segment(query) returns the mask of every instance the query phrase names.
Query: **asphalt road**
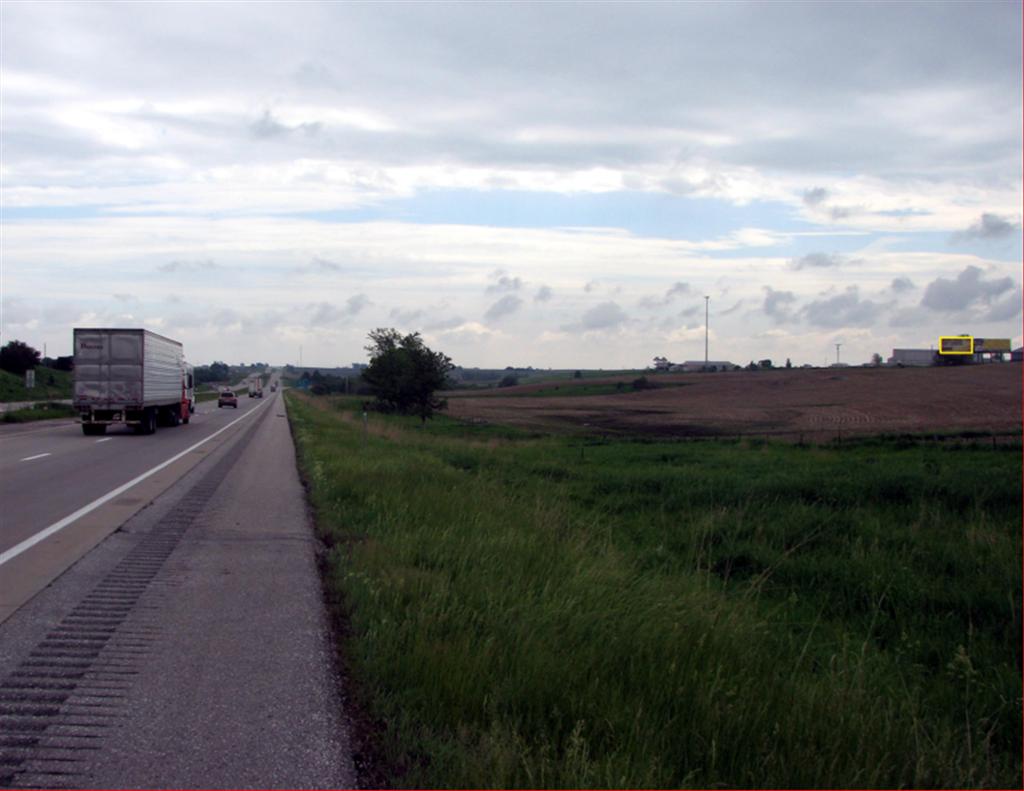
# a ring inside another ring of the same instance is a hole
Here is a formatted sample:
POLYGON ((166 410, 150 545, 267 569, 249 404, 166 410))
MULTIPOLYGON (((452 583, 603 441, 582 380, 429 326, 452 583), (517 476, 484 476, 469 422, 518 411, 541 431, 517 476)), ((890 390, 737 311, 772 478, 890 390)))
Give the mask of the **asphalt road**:
POLYGON ((125 427, 111 428, 104 437, 86 436, 72 419, 0 427, 0 623, 30 598, 217 447, 243 428, 246 421, 268 401, 241 397, 238 408, 217 408, 216 401, 200 403, 188 425, 158 429, 154 435, 142 436, 125 427))
POLYGON ((28 424, 4 426, 0 432, 0 500, 3 504, 0 535, 0 554, 105 494, 207 437, 234 419, 263 404, 265 399, 252 399, 242 396, 237 409, 227 407, 218 409, 215 401, 200 403, 189 424, 171 428, 160 428, 151 436, 137 435, 127 428, 110 429, 104 437, 85 436, 78 424, 71 420, 45 421, 28 424))
MULTIPOLYGON (((248 417, 138 485, 138 491, 165 472, 174 478, 156 493, 144 493, 131 516, 0 625, 0 787, 340 788, 356 785, 330 633, 315 565, 315 548, 282 397, 268 391, 264 400, 242 399, 237 413, 204 406, 189 426, 159 430, 154 436, 114 435, 102 444, 70 424, 5 436, 2 464, 34 488, 40 486, 17 465, 51 461, 72 480, 32 489, 39 496, 64 488, 80 494, 54 494, 54 506, 22 506, 18 536, 82 504, 90 487, 78 478, 117 486, 149 464, 161 464, 248 412, 248 417), (109 447, 121 445, 137 460, 118 477, 97 470, 109 447)), ((71 534, 105 505, 56 534, 71 534)), ((0 576, 35 548, 0 567, 0 576)), ((20 496, 15 486, 2 495, 20 496)))

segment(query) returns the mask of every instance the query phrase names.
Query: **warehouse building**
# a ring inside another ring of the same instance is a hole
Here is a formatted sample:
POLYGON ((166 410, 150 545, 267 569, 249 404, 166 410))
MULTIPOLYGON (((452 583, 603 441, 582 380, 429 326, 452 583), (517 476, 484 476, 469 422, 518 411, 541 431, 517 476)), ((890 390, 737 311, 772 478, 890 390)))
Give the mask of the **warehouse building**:
POLYGON ((936 352, 932 349, 918 349, 907 348, 903 349, 893 349, 893 355, 887 359, 887 364, 893 366, 920 366, 925 367, 935 364, 936 352))

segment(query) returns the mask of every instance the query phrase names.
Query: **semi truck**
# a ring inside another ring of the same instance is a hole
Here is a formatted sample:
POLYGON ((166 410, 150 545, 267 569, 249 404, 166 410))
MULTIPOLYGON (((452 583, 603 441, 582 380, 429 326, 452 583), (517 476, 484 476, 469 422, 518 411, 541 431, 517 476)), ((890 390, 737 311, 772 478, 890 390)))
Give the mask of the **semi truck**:
POLYGON ((102 435, 110 425, 132 426, 138 434, 153 434, 158 425, 171 426, 189 422, 194 409, 194 371, 185 360, 181 343, 144 329, 106 328, 74 328, 73 333, 74 369, 73 404, 85 435, 102 435))

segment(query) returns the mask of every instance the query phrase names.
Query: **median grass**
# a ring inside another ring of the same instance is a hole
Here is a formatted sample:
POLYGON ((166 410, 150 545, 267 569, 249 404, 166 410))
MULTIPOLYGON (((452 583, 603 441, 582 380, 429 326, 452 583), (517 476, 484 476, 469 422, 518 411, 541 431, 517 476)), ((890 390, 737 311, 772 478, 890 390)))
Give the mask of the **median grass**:
POLYGON ((319 531, 330 547, 325 581, 344 621, 344 651, 357 694, 380 727, 378 750, 393 785, 422 787, 1017 786, 1021 770, 1021 472, 1020 449, 903 444, 829 448, 753 443, 663 443, 546 438, 443 419, 427 424, 372 415, 366 427, 350 402, 287 394, 288 408, 319 531))

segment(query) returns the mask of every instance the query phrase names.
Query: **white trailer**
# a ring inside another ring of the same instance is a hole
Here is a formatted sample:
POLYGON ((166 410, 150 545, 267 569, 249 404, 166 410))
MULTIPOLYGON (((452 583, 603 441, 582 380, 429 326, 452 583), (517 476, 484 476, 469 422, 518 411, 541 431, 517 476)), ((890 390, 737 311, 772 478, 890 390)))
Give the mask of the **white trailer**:
POLYGON ((189 421, 191 400, 191 371, 184 359, 182 344, 144 329, 102 328, 74 328, 73 333, 74 367, 73 404, 86 435, 104 434, 108 425, 129 425, 142 434, 152 434, 158 425, 174 426, 189 421))

